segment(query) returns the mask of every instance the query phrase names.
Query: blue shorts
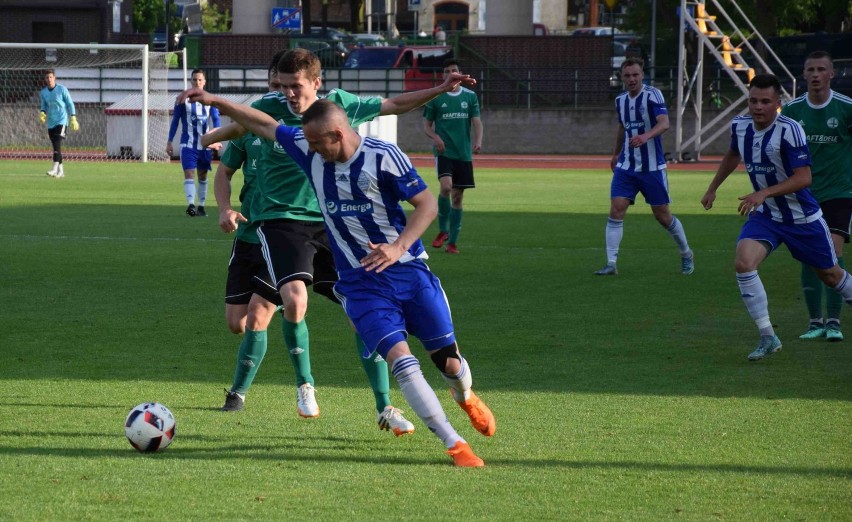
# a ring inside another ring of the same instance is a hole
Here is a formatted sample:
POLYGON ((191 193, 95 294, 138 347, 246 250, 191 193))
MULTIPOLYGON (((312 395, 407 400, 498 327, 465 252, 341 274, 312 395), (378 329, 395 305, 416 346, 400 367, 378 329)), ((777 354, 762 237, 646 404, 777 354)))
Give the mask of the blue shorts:
POLYGON ((180 156, 183 170, 190 170, 197 169, 200 171, 211 171, 212 151, 208 149, 202 150, 193 149, 186 147, 182 147, 180 156))
POLYGON ((828 269, 837 264, 837 260, 828 226, 822 218, 806 224, 786 224, 777 222, 761 213, 752 213, 742 228, 738 240, 749 239, 768 243, 773 251, 782 243, 786 245, 793 257, 802 263, 820 269, 828 269))
POLYGON ((641 192, 649 205, 654 206, 666 205, 671 203, 668 191, 667 170, 662 170, 646 172, 635 172, 616 168, 613 175, 611 186, 611 198, 621 197, 628 199, 633 203, 637 194, 641 192))
POLYGON ((368 357, 376 350, 384 358, 393 346, 406 339, 410 332, 419 339, 427 351, 433 351, 455 343, 454 331, 448 302, 439 280, 421 260, 415 260, 407 263, 397 263, 377 274, 373 271, 356 270, 341 274, 341 279, 334 285, 334 291, 364 342, 366 346, 363 356, 368 357))

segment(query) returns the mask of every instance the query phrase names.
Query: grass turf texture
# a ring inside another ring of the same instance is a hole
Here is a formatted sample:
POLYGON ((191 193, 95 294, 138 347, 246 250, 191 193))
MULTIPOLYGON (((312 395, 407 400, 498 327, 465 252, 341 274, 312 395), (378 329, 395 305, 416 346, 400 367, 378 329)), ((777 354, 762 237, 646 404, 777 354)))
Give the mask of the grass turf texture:
POLYGON ((454 426, 488 465, 482 470, 454 469, 439 442, 412 413, 393 382, 391 397, 416 425, 415 435, 398 439, 376 428, 373 402, 341 310, 312 293, 308 318, 321 418, 307 421, 296 416, 293 374, 280 340, 280 318, 273 319, 267 356, 241 413, 221 413, 222 389, 230 385, 239 339, 225 329, 222 298, 231 238, 219 232, 211 186, 208 218, 187 218, 178 165, 70 162, 61 181, 45 177, 46 162, 0 162, 0 211, 4 217, 0 251, 0 386, 0 518, 12 520, 129 519, 215 520, 315 518, 321 520, 396 518, 437 520, 670 519, 849 519, 852 515, 849 443, 852 353, 848 344, 798 341, 807 319, 798 281, 798 266, 783 248, 760 269, 783 350, 758 364, 745 361, 758 336, 739 298, 732 267, 733 248, 742 218, 736 214, 736 196, 749 192, 744 173, 736 173, 720 191, 715 210, 705 213, 698 202, 712 174, 670 172, 674 211, 683 222, 696 256, 696 274, 682 277, 675 245, 641 202, 628 212, 617 277, 593 277, 605 260, 603 245, 610 173, 600 171, 477 170, 478 189, 468 192, 459 257, 431 249, 430 267, 440 276, 450 299, 462 351, 471 363, 475 388, 497 415, 498 433, 490 440, 475 432, 416 341, 412 343, 454 426), (141 455, 123 437, 124 416, 144 400, 166 403, 178 419, 176 441, 161 454, 141 455))

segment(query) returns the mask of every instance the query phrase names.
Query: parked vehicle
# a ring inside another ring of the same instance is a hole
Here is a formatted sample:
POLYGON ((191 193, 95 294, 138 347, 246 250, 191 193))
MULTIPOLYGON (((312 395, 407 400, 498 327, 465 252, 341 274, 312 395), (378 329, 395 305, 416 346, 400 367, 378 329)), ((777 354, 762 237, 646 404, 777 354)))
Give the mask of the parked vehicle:
POLYGON ((594 26, 592 27, 584 27, 576 29, 572 34, 574 36, 579 36, 583 35, 588 36, 610 36, 614 34, 617 35, 622 33, 622 31, 616 28, 599 26, 594 26))
POLYGON ((310 29, 310 36, 314 38, 329 40, 335 40, 346 41, 352 38, 349 33, 333 28, 325 27, 312 26, 310 29))
POLYGON ((453 56, 452 48, 448 46, 402 46, 393 47, 386 46, 360 47, 351 50, 343 65, 344 69, 405 69, 405 91, 429 88, 441 82, 444 61, 453 56))
POLYGON ((348 38, 348 34, 338 30, 329 28, 312 27, 309 34, 294 33, 290 35, 291 39, 297 41, 296 46, 313 51, 320 59, 324 67, 339 67, 343 62, 347 55, 349 50, 344 39, 348 38))
POLYGON ((346 43, 351 50, 357 47, 386 46, 388 45, 383 35, 372 33, 353 33, 350 40, 346 43))

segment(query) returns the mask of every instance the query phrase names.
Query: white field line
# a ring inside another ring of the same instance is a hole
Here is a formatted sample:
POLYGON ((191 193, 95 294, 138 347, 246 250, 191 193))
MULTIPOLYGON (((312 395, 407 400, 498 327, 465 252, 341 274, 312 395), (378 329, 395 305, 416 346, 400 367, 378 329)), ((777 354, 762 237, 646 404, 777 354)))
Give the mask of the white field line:
MULTIPOLYGON (((195 238, 157 237, 145 238, 129 237, 91 236, 44 236, 30 235, 0 234, 0 238, 17 240, 38 241, 106 241, 129 242, 183 242, 187 241, 205 243, 233 243, 233 237, 218 239, 195 238)), ((478 250, 499 250, 548 251, 552 250, 565 251, 603 251, 606 247, 583 247, 545 246, 521 247, 489 245, 477 244, 479 245, 465 244, 465 249, 478 250)), ((659 248, 636 248, 632 247, 628 250, 648 252, 673 250, 673 247, 659 248)), ((708 249, 700 252, 717 253, 730 252, 730 249, 708 249)), ((426 251, 430 254, 441 253, 442 249, 433 249, 427 245, 426 251)))

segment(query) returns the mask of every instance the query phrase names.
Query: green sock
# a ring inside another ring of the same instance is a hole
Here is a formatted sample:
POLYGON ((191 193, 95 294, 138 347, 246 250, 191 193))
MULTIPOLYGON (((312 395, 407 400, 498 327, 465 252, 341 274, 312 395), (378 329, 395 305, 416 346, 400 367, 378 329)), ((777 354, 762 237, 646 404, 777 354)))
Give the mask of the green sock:
POLYGON ((453 244, 457 243, 461 228, 463 209, 452 208, 450 209, 449 224, 449 237, 448 242, 453 244))
MULTIPOLYGON (((826 318, 839 319, 844 302, 841 294, 831 289, 826 289, 826 295, 827 313, 826 318)), ((838 257, 838 265, 845 270, 845 263, 842 257, 838 257)))
MULTIPOLYGON (((810 318, 813 322, 822 318, 822 304, 823 284, 811 267, 802 264, 801 279, 801 283, 803 290, 803 294, 810 318)), ((842 299, 840 295, 837 296, 842 299)))
POLYGON ((256 331, 246 330, 239 348, 236 368, 233 383, 231 390, 241 395, 245 395, 249 389, 264 357, 267 350, 267 330, 256 331))
POLYGON ((355 339, 359 358, 370 383, 375 399, 377 412, 383 411, 385 407, 391 405, 389 397, 389 385, 388 366, 386 361, 375 351, 370 358, 363 358, 363 352, 365 349, 365 344, 362 338, 356 332, 355 339))
POLYGON ((314 381, 311 372, 309 349, 309 334, 305 319, 298 323, 292 323, 285 319, 282 322, 282 329, 285 346, 288 350, 288 354, 296 374, 296 385, 300 386, 306 383, 313 385, 314 381))
POLYGON ((450 209, 451 205, 449 197, 438 195, 438 223, 440 231, 445 232, 449 230, 448 225, 449 221, 450 209))

